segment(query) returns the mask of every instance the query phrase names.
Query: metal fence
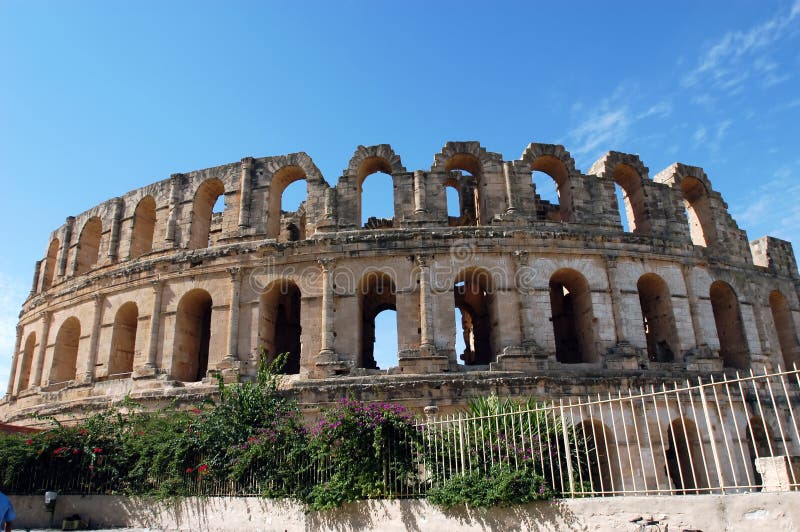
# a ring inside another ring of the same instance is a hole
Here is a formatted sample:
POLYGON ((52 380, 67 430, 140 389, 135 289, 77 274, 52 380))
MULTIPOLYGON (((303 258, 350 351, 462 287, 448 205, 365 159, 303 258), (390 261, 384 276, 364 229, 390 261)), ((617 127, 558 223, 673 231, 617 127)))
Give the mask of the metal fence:
MULTIPOLYGON (((800 433, 795 411, 800 403, 800 370, 737 374, 715 378, 628 390, 612 395, 562 399, 525 407, 501 402, 498 411, 481 415, 464 414, 432 415, 418 422, 415 441, 387 440, 381 458, 384 462, 381 497, 423 497, 425 492, 459 475, 493 475, 498 468, 535 473, 560 496, 571 497, 745 492, 766 489, 797 489, 800 478, 800 433), (411 464, 411 473, 396 464, 411 464)), ((57 489, 63 493, 111 493, 119 490, 112 478, 100 482, 87 476, 65 479, 46 474, 32 476, 20 471, 9 491, 16 493, 36 493, 46 489, 57 489)), ((187 494, 248 496, 264 494, 264 481, 255 473, 238 481, 204 478, 195 472, 185 475, 180 491, 187 494)), ((306 487, 326 483, 334 472, 332 462, 297 458, 294 466, 306 487)))

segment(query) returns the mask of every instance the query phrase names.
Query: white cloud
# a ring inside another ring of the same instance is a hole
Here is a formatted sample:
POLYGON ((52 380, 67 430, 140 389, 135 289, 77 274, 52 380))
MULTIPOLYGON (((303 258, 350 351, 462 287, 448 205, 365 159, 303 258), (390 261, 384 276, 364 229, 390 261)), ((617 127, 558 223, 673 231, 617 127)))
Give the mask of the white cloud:
POLYGON ((707 136, 707 131, 705 127, 701 127, 693 133, 693 138, 696 144, 700 144, 704 142, 706 140, 707 136))
POLYGON ((796 177, 796 169, 800 163, 799 159, 790 164, 784 165, 775 170, 769 180, 763 183, 731 207, 732 215, 742 227, 746 229, 751 239, 760 237, 764 234, 787 240, 795 244, 800 242, 800 204, 796 200, 800 192, 800 181, 796 177))
POLYGON ((763 78, 765 86, 771 86, 787 79, 787 74, 779 75, 774 72, 781 66, 767 55, 771 46, 777 42, 795 35, 796 23, 800 17, 800 0, 796 0, 788 11, 782 10, 771 18, 746 30, 735 30, 727 32, 700 57, 696 66, 685 75, 681 81, 682 87, 693 88, 701 84, 721 91, 735 93, 740 91, 744 82, 756 75, 763 78))

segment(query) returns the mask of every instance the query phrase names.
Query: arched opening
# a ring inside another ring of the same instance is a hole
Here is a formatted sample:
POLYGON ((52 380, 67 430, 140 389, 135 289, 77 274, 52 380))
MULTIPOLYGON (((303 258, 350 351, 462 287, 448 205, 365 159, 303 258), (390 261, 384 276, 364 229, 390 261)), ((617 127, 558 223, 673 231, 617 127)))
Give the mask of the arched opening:
MULTIPOLYGON (((308 185, 306 172, 300 166, 290 165, 281 168, 273 174, 270 186, 267 217, 267 237, 272 238, 281 238, 281 222, 283 218, 289 219, 293 213, 297 213, 303 207, 308 196, 308 185)), ((298 226, 300 233, 300 239, 305 238, 305 227, 298 226)))
POLYGON ((725 367, 741 369, 746 369, 750 368, 748 345, 740 310, 738 299, 732 287, 723 281, 715 281, 710 288, 710 298, 720 346, 720 354, 725 367))
POLYGON ((668 475, 676 492, 680 494, 695 494, 707 485, 702 458, 702 453, 695 423, 687 419, 680 418, 673 421, 670 425, 667 436, 666 448, 667 469, 668 475))
POLYGON ((640 234, 650 232, 650 225, 646 214, 644 193, 642 185, 642 179, 636 170, 626 164, 619 164, 614 168, 613 179, 619 187, 617 196, 622 205, 620 209, 623 227, 627 224, 629 232, 640 234))
POLYGON ((200 249, 208 247, 210 244, 213 215, 217 214, 220 207, 218 200, 223 197, 225 192, 223 182, 217 178, 212 178, 205 181, 198 187, 194 198, 190 233, 189 246, 190 249, 200 249))
POLYGON ((58 239, 53 239, 49 244, 45 261, 44 269, 43 290, 46 290, 52 286, 56 268, 56 264, 60 243, 58 239))
POLYGON ((493 334, 496 319, 494 305, 495 296, 490 275, 486 270, 474 268, 463 271, 455 280, 454 289, 454 303, 456 310, 456 319, 460 318, 460 323, 464 344, 464 350, 460 357, 464 364, 469 366, 478 365, 487 365, 495 361, 495 348, 493 334))
POLYGON ((483 179, 482 166, 478 158, 471 154, 465 153, 459 153, 449 157, 444 168, 448 171, 461 170, 461 175, 454 178, 459 184, 459 191, 461 202, 461 214, 463 223, 458 225, 481 225, 487 222, 484 218, 486 210, 483 204, 483 195, 482 191, 483 179))
POLYGON ((615 439, 610 429, 599 421, 584 420, 576 428, 576 436, 585 439, 588 458, 587 466, 593 492, 608 495, 621 489, 619 464, 615 439))
POLYGON ((572 206, 571 191, 569 187, 569 173, 563 162, 554 156, 543 155, 536 158, 531 165, 533 184, 540 201, 537 207, 537 218, 558 221, 569 221, 572 206))
POLYGON ((281 226, 283 229, 279 237, 281 241, 299 241, 305 239, 306 227, 306 219, 305 215, 307 192, 307 183, 303 178, 289 183, 284 189, 281 195, 281 226))
POLYGON ((74 317, 69 317, 61 326, 57 334, 55 343, 52 363, 49 380, 50 384, 60 383, 76 379, 77 363, 77 357, 81 332, 81 328, 79 320, 74 317))
POLYGON ((763 479, 756 466, 756 460, 759 458, 771 457, 773 454, 771 448, 769 431, 762 418, 754 415, 749 421, 748 427, 745 428, 746 432, 746 438, 752 474, 753 485, 760 491, 763 484, 763 479))
POLYGON ((24 390, 30 388, 30 377, 35 346, 36 346, 36 337, 35 333, 30 333, 27 338, 24 347, 19 372, 18 391, 24 390))
POLYGON ((769 300, 770 307, 785 367, 789 369, 793 368, 795 364, 800 365, 800 346, 791 309, 786 298, 780 291, 775 290, 770 293, 769 300))
POLYGON ((271 284, 261 297, 260 304, 259 338, 267 361, 271 362, 279 354, 288 353, 288 358, 280 371, 285 374, 298 374, 300 370, 301 353, 302 349, 301 340, 301 293, 297 285, 290 281, 282 280, 271 284))
POLYGON ((132 259, 151 252, 152 248, 156 216, 156 203, 152 196, 147 195, 140 200, 134 212, 133 220, 132 236, 129 257, 132 259))
POLYGON ((670 294, 666 282, 656 274, 650 273, 644 275, 638 280, 637 285, 647 346, 649 360, 656 362, 673 362, 680 353, 680 347, 670 294))
POLYGON ((112 379, 128 377, 132 373, 135 353, 135 346, 138 321, 138 306, 133 302, 127 302, 120 307, 115 316, 112 333, 111 348, 108 366, 108 378, 112 379))
POLYGON ((376 341, 377 334, 380 330, 378 325, 388 328, 394 323, 394 335, 395 341, 397 336, 396 309, 396 290, 392 278, 387 274, 377 271, 370 271, 362 278, 359 288, 359 294, 361 314, 361 335, 359 363, 359 367, 370 369, 385 369, 398 365, 397 356, 397 342, 392 345, 382 337, 376 341), (383 320, 378 320, 378 315, 382 315, 383 320), (378 364, 379 360, 383 363, 383 368, 378 364))
POLYGON ((690 228, 690 234, 693 244, 701 246, 706 246, 715 240, 716 236, 707 191, 705 185, 699 180, 688 175, 681 180, 681 192, 684 200, 684 204, 690 228))
POLYGON ((173 353, 172 377, 177 380, 187 382, 201 381, 207 374, 211 333, 212 299, 209 293, 201 289, 193 289, 186 293, 179 302, 176 317, 176 326, 173 353))
POLYGON ((75 269, 75 275, 80 275, 91 270, 98 261, 100 241, 102 233, 102 223, 99 217, 91 217, 84 225, 79 238, 77 250, 77 261, 75 269))
POLYGON ((369 157, 360 164, 357 175, 359 202, 359 219, 362 227, 369 229, 389 228, 394 226, 394 190, 393 179, 391 175, 392 169, 388 161, 380 157, 369 157))
POLYGON ((597 361, 597 353, 594 336, 594 319, 589 285, 585 277, 575 270, 564 268, 556 271, 551 277, 549 284, 550 300, 556 348, 556 359, 563 363, 588 363, 597 361))
POLYGON ((460 186, 455 179, 450 179, 445 182, 446 205, 448 220, 448 225, 453 226, 466 225, 462 224, 461 201, 461 197, 460 186))

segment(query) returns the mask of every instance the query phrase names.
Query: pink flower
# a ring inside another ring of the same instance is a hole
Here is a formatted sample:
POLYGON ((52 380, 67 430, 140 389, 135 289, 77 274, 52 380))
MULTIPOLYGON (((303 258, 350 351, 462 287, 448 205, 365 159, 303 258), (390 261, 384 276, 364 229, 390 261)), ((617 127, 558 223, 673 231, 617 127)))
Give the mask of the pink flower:
POLYGON ((193 468, 189 467, 187 468, 186 468, 185 472, 187 473, 191 473, 193 472, 193 468))

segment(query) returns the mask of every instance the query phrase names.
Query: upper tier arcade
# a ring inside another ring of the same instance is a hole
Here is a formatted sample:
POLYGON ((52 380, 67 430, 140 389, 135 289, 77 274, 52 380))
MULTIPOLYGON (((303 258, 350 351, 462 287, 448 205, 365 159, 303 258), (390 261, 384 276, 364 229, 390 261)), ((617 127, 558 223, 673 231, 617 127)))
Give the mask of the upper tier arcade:
POLYGON ((761 369, 800 361, 800 278, 790 243, 767 237, 748 243, 702 168, 675 163, 652 178, 637 155, 609 151, 583 174, 562 145, 532 143, 517 160, 508 161, 475 142, 447 142, 429 169, 409 172, 389 145, 359 146, 334 188, 328 184, 307 153, 244 159, 236 163, 171 176, 71 216, 51 234, 44 258, 36 264, 31 292, 21 311, 7 396, 0 405, 0 419, 19 420, 30 412, 65 412, 131 395, 164 398, 185 393, 210 393, 215 372, 232 380, 253 375, 262 354, 290 353, 285 372, 299 375, 288 381, 311 404, 341 385, 385 382, 397 387, 400 400, 423 402, 420 393, 455 401, 452 391, 441 391, 441 375, 465 375, 479 392, 495 377, 529 379, 515 391, 534 390, 536 377, 560 378, 678 378, 715 371, 761 369), (392 176, 394 217, 362 222, 362 184, 375 172, 392 176), (397 313, 397 367, 377 368, 373 351, 376 315, 388 309, 397 313), (285 188, 299 179, 306 182, 306 198, 294 212, 280 210, 285 188), (533 176, 549 175, 557 187, 558 204, 541 199, 533 176), (456 353, 456 318, 461 322, 466 349, 456 353), (448 213, 447 188, 458 195, 457 216, 448 213), (213 212, 219 198, 224 198, 224 210, 213 212), (618 208, 617 189, 621 190, 623 212, 618 208))

